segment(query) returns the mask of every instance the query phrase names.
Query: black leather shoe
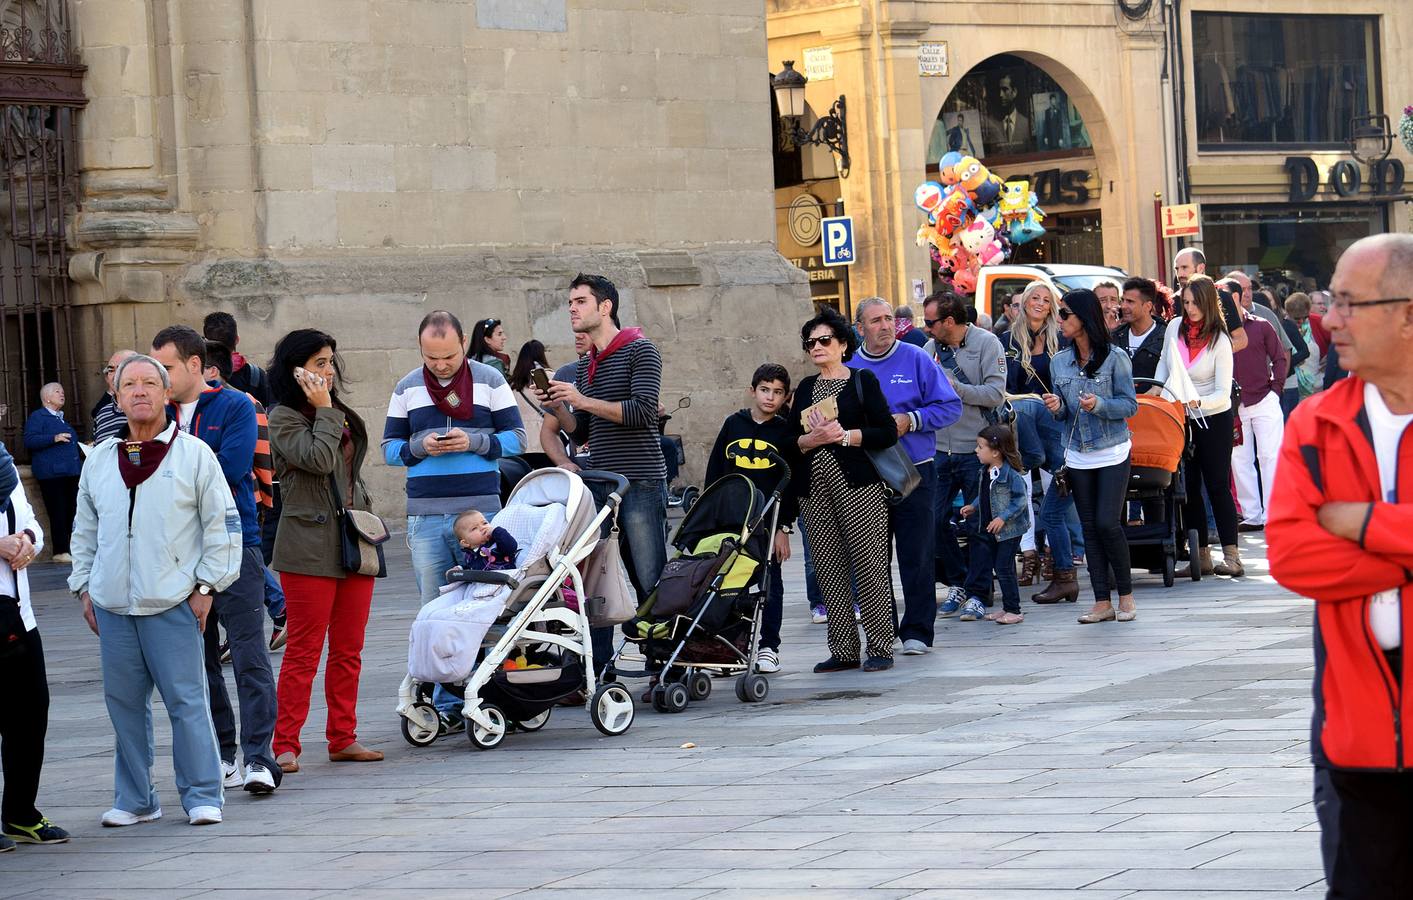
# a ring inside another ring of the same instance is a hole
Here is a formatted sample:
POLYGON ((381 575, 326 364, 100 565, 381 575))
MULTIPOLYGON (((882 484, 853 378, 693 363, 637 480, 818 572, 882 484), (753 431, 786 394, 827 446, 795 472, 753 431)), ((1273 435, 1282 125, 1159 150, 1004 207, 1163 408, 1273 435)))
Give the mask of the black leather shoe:
POLYGON ((887 657, 870 656, 861 668, 865 672, 875 672, 888 670, 894 667, 894 659, 887 657))
POLYGON ((861 663, 857 660, 848 661, 840 660, 832 656, 824 661, 815 665, 813 669, 814 673, 830 673, 848 670, 858 669, 861 663))
POLYGON ((1243 523, 1238 524, 1238 531, 1241 533, 1251 533, 1264 531, 1265 525, 1243 523))

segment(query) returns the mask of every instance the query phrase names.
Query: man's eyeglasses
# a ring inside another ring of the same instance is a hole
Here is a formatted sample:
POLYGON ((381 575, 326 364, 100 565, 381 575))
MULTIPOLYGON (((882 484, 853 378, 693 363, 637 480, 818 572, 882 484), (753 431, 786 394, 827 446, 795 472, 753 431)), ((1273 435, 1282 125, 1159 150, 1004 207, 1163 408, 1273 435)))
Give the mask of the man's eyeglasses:
POLYGON ((824 347, 830 346, 837 338, 833 335, 823 335, 821 336, 804 339, 802 343, 803 349, 807 352, 811 350, 817 345, 824 347))
POLYGON ((1349 316, 1353 308, 1390 305, 1407 302, 1413 299, 1413 297, 1394 297, 1355 301, 1347 298, 1330 298, 1329 307, 1343 316, 1349 316))

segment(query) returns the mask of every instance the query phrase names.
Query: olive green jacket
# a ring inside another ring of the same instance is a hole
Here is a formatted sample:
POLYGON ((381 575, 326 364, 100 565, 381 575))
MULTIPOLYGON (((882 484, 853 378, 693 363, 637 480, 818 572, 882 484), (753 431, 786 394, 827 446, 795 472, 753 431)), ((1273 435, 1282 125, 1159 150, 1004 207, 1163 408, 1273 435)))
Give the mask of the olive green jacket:
POLYGON ((367 428, 359 416, 336 400, 334 407, 317 409, 312 424, 302 412, 282 405, 273 407, 269 414, 269 437, 276 477, 279 481, 282 509, 273 551, 272 568, 278 571, 305 575, 342 578, 349 574, 342 568, 342 549, 337 499, 330 493, 329 476, 333 472, 341 495, 348 497, 348 475, 340 445, 344 423, 348 425, 353 441, 354 509, 370 510, 369 498, 360 473, 368 447, 367 428))

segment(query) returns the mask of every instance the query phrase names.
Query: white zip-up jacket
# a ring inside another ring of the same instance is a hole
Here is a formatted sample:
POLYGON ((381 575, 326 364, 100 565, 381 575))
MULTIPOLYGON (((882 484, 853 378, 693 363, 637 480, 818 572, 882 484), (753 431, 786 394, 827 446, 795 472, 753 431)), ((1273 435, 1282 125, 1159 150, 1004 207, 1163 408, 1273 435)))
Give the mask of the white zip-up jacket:
POLYGON ((124 441, 113 437, 96 446, 85 462, 80 479, 71 549, 74 562, 68 585, 76 595, 87 590, 94 604, 112 613, 135 616, 160 614, 187 600, 198 583, 223 591, 239 578, 243 530, 237 506, 215 453, 203 442, 170 426, 156 439, 172 445, 153 475, 129 492, 117 465, 124 441))

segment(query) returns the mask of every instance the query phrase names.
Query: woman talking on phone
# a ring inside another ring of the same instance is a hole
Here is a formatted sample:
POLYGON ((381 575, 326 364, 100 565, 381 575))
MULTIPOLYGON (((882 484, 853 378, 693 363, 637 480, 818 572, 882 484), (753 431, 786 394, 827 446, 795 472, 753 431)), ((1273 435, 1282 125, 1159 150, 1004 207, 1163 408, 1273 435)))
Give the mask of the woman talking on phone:
POLYGON ((1083 625, 1113 620, 1131 621, 1136 617, 1129 552, 1122 525, 1130 464, 1131 439, 1126 420, 1138 411, 1129 357, 1123 352, 1111 352, 1109 334, 1100 302, 1091 290, 1075 290, 1061 297, 1058 310, 1062 335, 1072 343, 1051 361, 1053 392, 1042 395, 1044 404, 1061 423, 1065 460, 1062 473, 1073 496, 1084 533, 1087 552, 1087 567, 1095 598, 1094 608, 1077 620, 1083 625), (1110 598, 1115 587, 1120 597, 1117 613, 1110 598), (1108 583, 1111 568, 1118 585, 1108 583))
POLYGON ((378 761, 383 755, 358 743, 355 731, 361 656, 374 586, 374 577, 347 572, 341 564, 340 508, 369 509, 370 503, 360 475, 369 442, 362 419, 337 396, 343 378, 335 338, 314 329, 299 329, 280 339, 267 370, 276 405, 269 412, 270 447, 283 501, 271 566, 279 572, 286 597, 288 641, 278 683, 278 716, 272 745, 283 772, 299 772, 300 733, 308 715, 312 684, 327 637, 328 659, 325 671, 328 752, 331 761, 378 761))
POLYGON ((854 617, 856 608, 866 637, 867 658, 861 666, 866 672, 892 669, 895 632, 888 509, 882 482, 864 450, 885 449, 897 442, 897 427, 877 379, 871 371, 846 367, 858 343, 851 325, 837 312, 825 307, 802 327, 803 348, 819 372, 800 381, 789 418, 805 461, 793 473, 794 488, 800 497, 815 568, 827 609, 827 639, 831 657, 813 667, 818 674, 860 668, 860 638, 854 617))

